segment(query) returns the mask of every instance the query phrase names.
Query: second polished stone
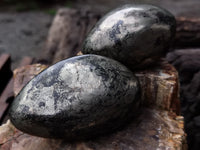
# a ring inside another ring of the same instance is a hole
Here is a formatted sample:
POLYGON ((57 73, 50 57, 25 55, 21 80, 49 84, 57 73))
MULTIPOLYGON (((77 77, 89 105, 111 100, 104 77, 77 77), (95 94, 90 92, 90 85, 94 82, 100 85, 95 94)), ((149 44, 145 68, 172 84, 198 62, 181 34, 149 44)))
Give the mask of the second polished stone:
POLYGON ((95 54, 109 57, 119 61, 131 69, 148 67, 150 65, 160 59, 160 57, 164 56, 173 40, 175 34, 176 26, 176 22, 174 16, 166 10, 152 5, 148 5, 136 4, 134 5, 126 5, 110 12, 101 19, 91 31, 85 40, 82 53, 87 54, 95 54))

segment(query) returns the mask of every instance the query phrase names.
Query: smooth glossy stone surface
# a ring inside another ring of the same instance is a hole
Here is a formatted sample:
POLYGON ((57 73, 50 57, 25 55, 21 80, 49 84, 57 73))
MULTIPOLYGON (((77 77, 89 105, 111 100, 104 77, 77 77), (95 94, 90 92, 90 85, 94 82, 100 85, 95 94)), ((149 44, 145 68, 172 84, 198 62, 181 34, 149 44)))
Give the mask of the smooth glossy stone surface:
POLYGON ((94 54, 106 56, 114 59, 119 61, 124 64, 128 67, 132 69, 137 68, 142 68, 146 66, 150 65, 156 61, 165 54, 169 47, 175 35, 176 23, 174 16, 167 11, 161 8, 155 6, 149 5, 141 5, 126 5, 111 12, 104 16, 96 25, 91 31, 87 37, 84 43, 82 52, 85 54, 94 54))
POLYGON ((69 140, 90 138, 93 137, 110 132, 124 125, 132 116, 137 109, 140 102, 136 97, 139 89, 137 80, 133 74, 127 68, 116 61, 108 58, 96 55, 83 55, 64 60, 48 68, 38 75, 27 84, 16 98, 13 103, 10 110, 10 119, 15 126, 22 131, 33 135, 52 138, 65 138, 69 140))

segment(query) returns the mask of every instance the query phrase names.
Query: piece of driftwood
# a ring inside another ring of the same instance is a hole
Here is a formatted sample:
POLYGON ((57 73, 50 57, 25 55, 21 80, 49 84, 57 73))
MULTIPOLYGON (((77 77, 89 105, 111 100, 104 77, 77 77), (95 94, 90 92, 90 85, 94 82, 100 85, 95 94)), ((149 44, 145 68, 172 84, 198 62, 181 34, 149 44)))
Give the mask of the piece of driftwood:
POLYGON ((200 18, 192 18, 182 17, 178 17, 177 19, 176 17, 177 23, 177 30, 176 34, 175 43, 176 47, 200 47, 200 18))
POLYGON ((48 37, 46 43, 45 49, 40 61, 45 61, 50 64, 54 63, 63 59, 66 58, 76 55, 77 52, 80 51, 82 42, 84 39, 87 33, 97 21, 100 17, 100 16, 90 12, 86 10, 79 10, 68 8, 62 8, 64 9, 59 9, 54 19, 50 28, 48 37))
MULTIPOLYGON (((139 116, 135 119, 123 129, 109 135, 88 141, 85 141, 70 143, 64 140, 47 139, 33 136, 23 133, 15 128, 9 121, 7 123, 0 127, 0 150, 64 150, 96 150, 94 149, 103 150, 118 150, 122 149, 129 150, 152 150, 161 149, 184 150, 187 148, 186 141, 186 136, 183 129, 184 127, 183 116, 177 116, 175 112, 173 112, 172 105, 177 105, 178 97, 177 73, 175 69, 170 65, 162 62, 162 65, 148 71, 149 70, 135 73, 139 78, 139 80, 143 89, 142 92, 144 104, 145 105, 141 110, 139 116), (145 88, 146 84, 150 84, 150 85, 145 88), (156 97, 155 93, 159 93, 156 97)), ((45 67, 44 66, 32 65, 26 67, 20 68, 14 71, 15 77, 14 84, 21 84, 14 89, 18 91, 17 87, 21 88, 26 82, 18 82, 19 78, 24 78, 26 81, 32 77, 37 74, 34 70, 37 70, 38 66, 42 71, 45 67), (20 70, 24 70, 22 74, 18 77, 20 70)))

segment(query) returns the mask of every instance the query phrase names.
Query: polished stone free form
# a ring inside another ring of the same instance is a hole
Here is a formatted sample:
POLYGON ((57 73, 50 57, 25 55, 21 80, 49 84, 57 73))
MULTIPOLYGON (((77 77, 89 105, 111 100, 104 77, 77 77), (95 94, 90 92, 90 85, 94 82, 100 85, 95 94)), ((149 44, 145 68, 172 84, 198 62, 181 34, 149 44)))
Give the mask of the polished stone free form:
POLYGON ((16 98, 13 103, 10 110, 10 118, 13 124, 20 130, 27 133, 38 136, 52 138, 65 138, 70 140, 77 139, 82 139, 94 137, 110 132, 124 125, 132 116, 137 109, 140 102, 136 97, 139 89, 137 80, 133 74, 127 68, 116 61, 105 57, 94 55, 83 55, 64 60, 48 68, 33 79, 27 84, 16 98))
POLYGON ((171 13, 164 9, 151 5, 142 5, 136 4, 134 5, 126 5, 110 12, 101 19, 91 31, 88 35, 84 43, 82 52, 85 54, 95 54, 109 57, 119 61, 128 67, 132 69, 139 68, 144 68, 154 63, 162 57, 167 52, 174 37, 176 28, 176 22, 174 17, 171 13))

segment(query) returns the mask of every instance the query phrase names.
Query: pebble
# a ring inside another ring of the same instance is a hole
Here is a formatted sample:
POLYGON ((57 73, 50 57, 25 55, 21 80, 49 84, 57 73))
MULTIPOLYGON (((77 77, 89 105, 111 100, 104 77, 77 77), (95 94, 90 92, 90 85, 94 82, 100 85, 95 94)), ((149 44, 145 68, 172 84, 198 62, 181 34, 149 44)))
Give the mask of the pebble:
POLYGON ((80 139, 86 139, 111 132, 126 124, 130 119, 139 106, 140 101, 137 97, 139 89, 138 81, 131 71, 117 61, 102 56, 94 55, 82 55, 61 61, 46 69, 34 78, 26 85, 15 99, 9 112, 11 121, 18 129, 26 133, 41 137, 52 138, 64 138, 69 140, 80 139))
POLYGON ((171 44, 173 40, 175 34, 176 26, 176 22, 174 17, 171 13, 166 10, 152 5, 148 5, 137 4, 133 5, 126 5, 116 9, 112 11, 103 17, 96 25, 91 31, 84 42, 82 50, 83 54, 95 54, 109 57, 119 61, 131 69, 144 68, 158 61, 161 57, 165 55, 171 44))

